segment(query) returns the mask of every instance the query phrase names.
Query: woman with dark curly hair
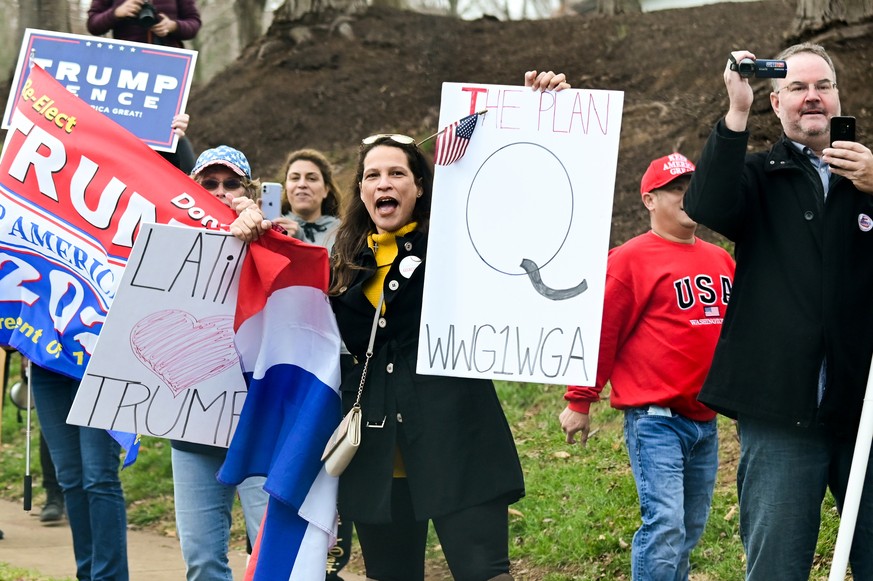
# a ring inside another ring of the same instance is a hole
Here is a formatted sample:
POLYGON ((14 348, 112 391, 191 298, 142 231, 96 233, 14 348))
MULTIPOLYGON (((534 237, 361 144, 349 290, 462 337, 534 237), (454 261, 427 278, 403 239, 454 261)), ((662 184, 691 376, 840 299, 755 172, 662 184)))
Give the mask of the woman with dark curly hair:
POLYGON ((511 433, 491 380, 427 376, 415 373, 433 176, 428 161, 410 137, 384 134, 364 140, 359 157, 354 196, 349 196, 334 248, 331 300, 343 340, 360 363, 345 377, 341 388, 345 412, 352 408, 358 390, 376 310, 380 311, 361 401, 365 421, 360 449, 340 479, 340 512, 355 523, 368 577, 377 580, 423 580, 428 520, 432 520, 454 579, 464 580, 509 579, 507 506, 524 496, 522 472, 511 433))
MULTIPOLYGON (((344 518, 354 520, 368 578, 377 581, 423 581, 428 523, 432 521, 453 578, 460 581, 511 581, 508 547, 508 506, 524 496, 523 475, 513 438, 491 380, 420 375, 416 368, 433 180, 431 164, 411 137, 395 134, 377 134, 361 141, 353 193, 345 200, 331 260, 332 276, 329 295, 343 341, 358 362, 350 373, 344 374, 341 389, 344 413, 350 410, 359 398, 363 419, 360 447, 339 480, 339 509, 344 518)), ((252 203, 236 204, 240 216, 230 229, 242 240, 254 240, 270 225, 252 203)), ((524 84, 535 89, 549 90, 568 87, 562 74, 528 72, 524 84)))

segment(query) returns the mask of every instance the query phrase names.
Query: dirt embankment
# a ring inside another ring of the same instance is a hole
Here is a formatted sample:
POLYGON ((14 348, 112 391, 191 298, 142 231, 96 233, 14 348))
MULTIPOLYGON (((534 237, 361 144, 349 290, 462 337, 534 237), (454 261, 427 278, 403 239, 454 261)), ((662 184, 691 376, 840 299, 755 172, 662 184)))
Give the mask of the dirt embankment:
MULTIPOLYGON (((626 91, 613 218, 612 243, 619 243, 647 229, 647 219, 639 198, 638 181, 650 160, 675 150, 696 158, 714 122, 726 111, 727 102, 721 72, 731 49, 748 48, 763 58, 772 57, 787 44, 783 37, 793 17, 796 5, 791 0, 769 0, 758 3, 725 3, 695 8, 608 17, 586 15, 539 21, 501 22, 487 18, 470 22, 410 12, 373 9, 348 21, 354 39, 340 35, 336 26, 312 24, 310 40, 295 45, 288 25, 274 27, 213 82, 194 91, 189 106, 193 121, 190 135, 198 149, 229 142, 246 152, 260 177, 274 179, 287 152, 302 146, 327 150, 338 163, 346 186, 350 168, 360 137, 379 132, 400 132, 424 136, 436 131, 442 81, 518 84, 526 69, 565 71, 574 86, 626 91)), ((868 60, 873 51, 873 34, 863 28, 834 31, 824 41, 837 64, 843 113, 858 116, 859 139, 864 140, 871 123, 873 73, 868 60)), ((757 97, 751 125, 753 149, 764 148, 779 135, 779 127, 768 101, 769 85, 763 80, 755 82, 757 97)))

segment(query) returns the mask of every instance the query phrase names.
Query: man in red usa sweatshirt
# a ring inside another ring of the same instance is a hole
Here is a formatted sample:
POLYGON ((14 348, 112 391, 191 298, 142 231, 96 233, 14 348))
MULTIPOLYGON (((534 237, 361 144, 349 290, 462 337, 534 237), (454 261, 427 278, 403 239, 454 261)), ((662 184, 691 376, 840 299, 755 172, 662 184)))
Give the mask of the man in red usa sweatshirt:
POLYGON ((709 513, 718 463, 718 442, 716 413, 696 400, 708 371, 728 303, 734 271, 734 262, 726 251, 695 236, 697 224, 683 210, 683 197, 695 167, 685 156, 675 153, 652 161, 641 181, 642 200, 650 214, 651 230, 611 250, 608 257, 604 307, 596 381, 594 387, 568 386, 565 398, 569 403, 559 418, 568 443, 575 443, 577 433, 584 447, 590 430, 589 409, 607 382, 611 384, 610 405, 624 411, 624 435, 640 501, 641 524, 632 542, 632 580, 688 580, 691 552, 703 532, 709 513))

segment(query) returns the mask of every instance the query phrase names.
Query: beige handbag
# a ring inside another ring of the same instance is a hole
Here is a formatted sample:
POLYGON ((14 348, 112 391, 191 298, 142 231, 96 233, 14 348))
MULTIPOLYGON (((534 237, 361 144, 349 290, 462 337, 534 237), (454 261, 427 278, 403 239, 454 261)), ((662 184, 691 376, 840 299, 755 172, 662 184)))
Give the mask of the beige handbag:
POLYGON ((352 408, 344 417, 329 439, 321 458, 325 465, 325 470, 329 475, 337 477, 341 475, 353 458, 360 444, 362 413, 360 402, 367 374, 368 365, 373 353, 373 349, 378 322, 384 300, 384 291, 380 297, 375 314, 361 379, 355 402, 352 408))
POLYGON ((359 447, 361 435, 361 409, 357 402, 354 407, 348 412, 330 438, 322 456, 326 472, 332 476, 340 476, 351 461, 359 447))

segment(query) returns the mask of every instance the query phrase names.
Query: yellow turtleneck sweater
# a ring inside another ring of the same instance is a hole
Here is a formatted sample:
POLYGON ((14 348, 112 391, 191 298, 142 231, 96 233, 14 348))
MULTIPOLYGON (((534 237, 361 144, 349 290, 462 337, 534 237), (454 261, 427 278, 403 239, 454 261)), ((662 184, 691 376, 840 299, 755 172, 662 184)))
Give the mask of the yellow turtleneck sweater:
MULTIPOLYGON (((417 226, 417 222, 412 222, 396 231, 385 233, 373 233, 368 236, 368 246, 374 251, 377 267, 376 271, 372 277, 364 283, 363 290, 366 297, 375 308, 378 303, 388 271, 398 255, 397 236, 403 236, 413 231, 417 226)), ((383 302, 382 313, 385 314, 386 306, 383 302)))

